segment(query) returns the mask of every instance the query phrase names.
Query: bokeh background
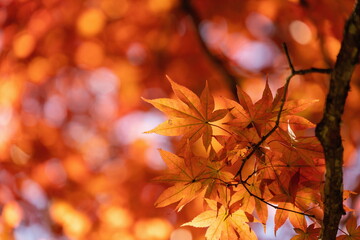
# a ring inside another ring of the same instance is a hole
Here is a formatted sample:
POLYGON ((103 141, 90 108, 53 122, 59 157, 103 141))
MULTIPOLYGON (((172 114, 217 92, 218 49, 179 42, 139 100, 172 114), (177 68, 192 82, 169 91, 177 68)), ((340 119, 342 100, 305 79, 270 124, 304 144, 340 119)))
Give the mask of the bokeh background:
MULTIPOLYGON (((222 1, 194 0, 190 2, 199 17, 198 26, 194 26, 190 12, 180 0, 0 0, 0 239, 33 240, 192 240, 203 239, 204 229, 180 228, 181 224, 190 220, 204 209, 201 200, 187 206, 178 214, 172 206, 156 210, 152 205, 167 185, 152 182, 166 167, 156 149, 173 150, 176 139, 143 133, 165 120, 165 116, 140 99, 173 96, 165 75, 199 94, 207 81, 214 95, 234 98, 223 70, 236 77, 239 85, 255 100, 260 98, 267 76, 273 92, 283 84, 289 70, 281 45, 286 42, 296 69, 315 67, 329 68, 333 66, 340 47, 344 22, 352 9, 354 0, 226 0, 222 1)), ((343 120, 343 143, 345 147, 345 189, 360 192, 359 176, 360 116, 360 80, 358 70, 354 76, 343 120)), ((302 114, 316 123, 321 117, 328 84, 328 76, 311 74, 295 77, 290 86, 290 98, 320 99, 318 103, 302 114)), ((287 224, 277 235, 277 239, 286 239, 295 233, 287 224)), ((266 236, 260 228, 259 237, 263 239, 274 239, 271 216, 266 236)), ((350 207, 360 210, 360 201, 355 196, 347 201, 350 207)))

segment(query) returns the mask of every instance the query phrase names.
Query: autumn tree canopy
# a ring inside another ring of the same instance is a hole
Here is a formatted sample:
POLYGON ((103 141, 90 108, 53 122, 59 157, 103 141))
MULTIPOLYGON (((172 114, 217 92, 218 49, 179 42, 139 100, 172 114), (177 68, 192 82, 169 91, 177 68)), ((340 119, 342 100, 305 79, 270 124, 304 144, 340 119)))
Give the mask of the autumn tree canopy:
POLYGON ((0 239, 56 239, 133 240, 264 239, 359 239, 360 229, 357 222, 359 206, 360 87, 359 63, 360 35, 360 4, 353 0, 269 0, 265 1, 235 0, 216 1, 196 0, 1 0, 0 8, 0 239))

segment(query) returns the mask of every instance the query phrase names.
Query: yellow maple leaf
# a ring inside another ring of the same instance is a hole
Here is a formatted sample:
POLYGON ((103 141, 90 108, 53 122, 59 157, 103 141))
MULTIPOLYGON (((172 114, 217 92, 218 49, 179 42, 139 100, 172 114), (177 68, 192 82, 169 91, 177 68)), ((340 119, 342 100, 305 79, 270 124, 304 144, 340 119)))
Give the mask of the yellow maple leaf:
POLYGON ((202 213, 196 217, 191 221, 182 225, 183 226, 204 227, 208 227, 205 236, 207 240, 228 240, 237 239, 252 240, 257 238, 254 232, 252 231, 247 223, 249 220, 245 214, 244 210, 237 210, 233 212, 228 208, 223 205, 219 206, 218 202, 209 199, 205 199, 211 209, 202 213))

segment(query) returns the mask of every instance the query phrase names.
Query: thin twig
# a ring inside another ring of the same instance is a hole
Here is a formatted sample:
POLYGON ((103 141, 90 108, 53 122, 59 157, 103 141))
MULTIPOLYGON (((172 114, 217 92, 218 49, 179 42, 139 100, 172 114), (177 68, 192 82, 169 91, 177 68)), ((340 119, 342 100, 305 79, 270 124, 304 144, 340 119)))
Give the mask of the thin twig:
POLYGON ((251 196, 272 207, 276 209, 278 209, 286 211, 295 213, 306 216, 313 218, 315 218, 315 216, 311 214, 306 214, 306 213, 293 210, 280 207, 277 206, 268 202, 262 198, 254 194, 249 190, 245 184, 242 184, 243 186, 249 194, 251 196))
POLYGON ((215 124, 209 123, 207 123, 211 126, 216 127, 231 135, 233 135, 233 133, 229 131, 224 128, 222 128, 222 127, 215 124))
POLYGON ((349 234, 344 231, 340 228, 337 229, 339 230, 346 235, 349 236, 349 234))
POLYGON ((240 175, 243 169, 246 162, 259 148, 272 133, 274 133, 279 126, 281 116, 286 100, 289 84, 291 79, 296 75, 302 75, 310 73, 319 73, 328 74, 332 71, 328 69, 323 69, 313 68, 301 70, 295 70, 295 69, 292 63, 286 44, 284 43, 283 45, 284 49, 288 62, 289 66, 291 70, 291 74, 286 78, 286 81, 284 87, 284 91, 283 95, 281 99, 281 102, 278 114, 275 123, 274 127, 265 135, 263 136, 259 142, 252 147, 252 151, 243 159, 243 162, 239 170, 236 174, 235 177, 240 175))
MULTIPOLYGON (((268 202, 264 199, 252 193, 247 187, 248 186, 243 185, 249 194, 251 196, 268 205, 276 209, 278 209, 295 213, 310 217, 315 218, 315 216, 311 214, 306 214, 306 213, 293 210, 280 207, 277 206, 268 202)), ((225 181, 220 178, 212 177, 208 177, 210 178, 202 178, 196 179, 196 181, 207 180, 211 179, 212 180, 217 180, 221 182, 227 187, 232 186, 238 187, 237 186, 239 185, 238 181, 237 183, 230 183, 225 181)))
POLYGON ((259 168, 255 170, 249 175, 248 176, 244 181, 245 182, 246 182, 253 176, 257 173, 258 173, 263 170, 269 168, 302 168, 307 168, 320 167, 324 167, 325 165, 326 164, 312 165, 305 165, 299 164, 297 165, 278 165, 266 166, 259 168))
MULTIPOLYGON (((314 218, 316 218, 316 216, 311 214, 308 214, 304 212, 301 212, 285 208, 279 207, 273 204, 268 202, 264 199, 254 194, 243 184, 242 185, 249 194, 251 196, 268 205, 276 209, 278 209, 295 213, 306 216, 314 218)), ((209 180, 219 181, 224 185, 227 187, 233 186, 236 187, 241 183, 237 182, 233 182, 235 183, 228 182, 220 178, 214 177, 207 177, 205 178, 200 178, 196 179, 196 181, 209 180)))
POLYGON ((296 75, 303 75, 311 73, 316 73, 331 74, 332 70, 333 69, 327 69, 313 68, 309 68, 311 69, 299 70, 295 71, 296 75))
POLYGON ((295 72, 295 68, 294 67, 288 51, 287 45, 284 43, 282 44, 287 60, 292 74, 293 73, 295 72))
POLYGON ((302 75, 310 73, 320 73, 327 74, 331 73, 331 70, 327 69, 312 68, 308 69, 300 70, 295 70, 294 66, 291 60, 286 44, 284 42, 283 46, 286 57, 291 71, 290 75, 286 79, 284 86, 284 92, 282 97, 278 114, 275 123, 274 127, 265 135, 261 138, 259 142, 253 146, 252 151, 244 158, 240 167, 234 178, 238 176, 240 177, 239 183, 243 186, 250 195, 272 207, 292 212, 301 214, 307 216, 314 217, 314 216, 299 212, 288 209, 280 208, 273 204, 269 203, 262 198, 254 194, 248 189, 246 185, 249 178, 246 178, 246 180, 243 180, 242 171, 245 165, 245 164, 260 147, 266 140, 272 134, 276 131, 279 126, 281 115, 286 101, 288 90, 289 85, 292 78, 297 75, 302 75))

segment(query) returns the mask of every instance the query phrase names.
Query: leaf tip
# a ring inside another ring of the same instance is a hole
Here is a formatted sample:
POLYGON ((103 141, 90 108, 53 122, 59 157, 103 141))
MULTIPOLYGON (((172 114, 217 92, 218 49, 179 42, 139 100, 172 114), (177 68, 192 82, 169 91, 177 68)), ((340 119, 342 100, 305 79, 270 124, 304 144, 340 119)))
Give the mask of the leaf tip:
POLYGON ((147 134, 154 133, 154 129, 153 129, 151 130, 150 130, 143 132, 143 134, 147 134))
POLYGON ((179 226, 181 227, 188 226, 192 226, 190 223, 192 222, 187 222, 179 226))
POLYGON ((171 83, 171 86, 174 82, 175 83, 170 77, 170 76, 166 74, 167 75, 165 75, 167 80, 171 83))
POLYGON ((140 97, 141 99, 142 100, 146 102, 151 104, 151 100, 149 99, 143 98, 145 97, 140 97))

